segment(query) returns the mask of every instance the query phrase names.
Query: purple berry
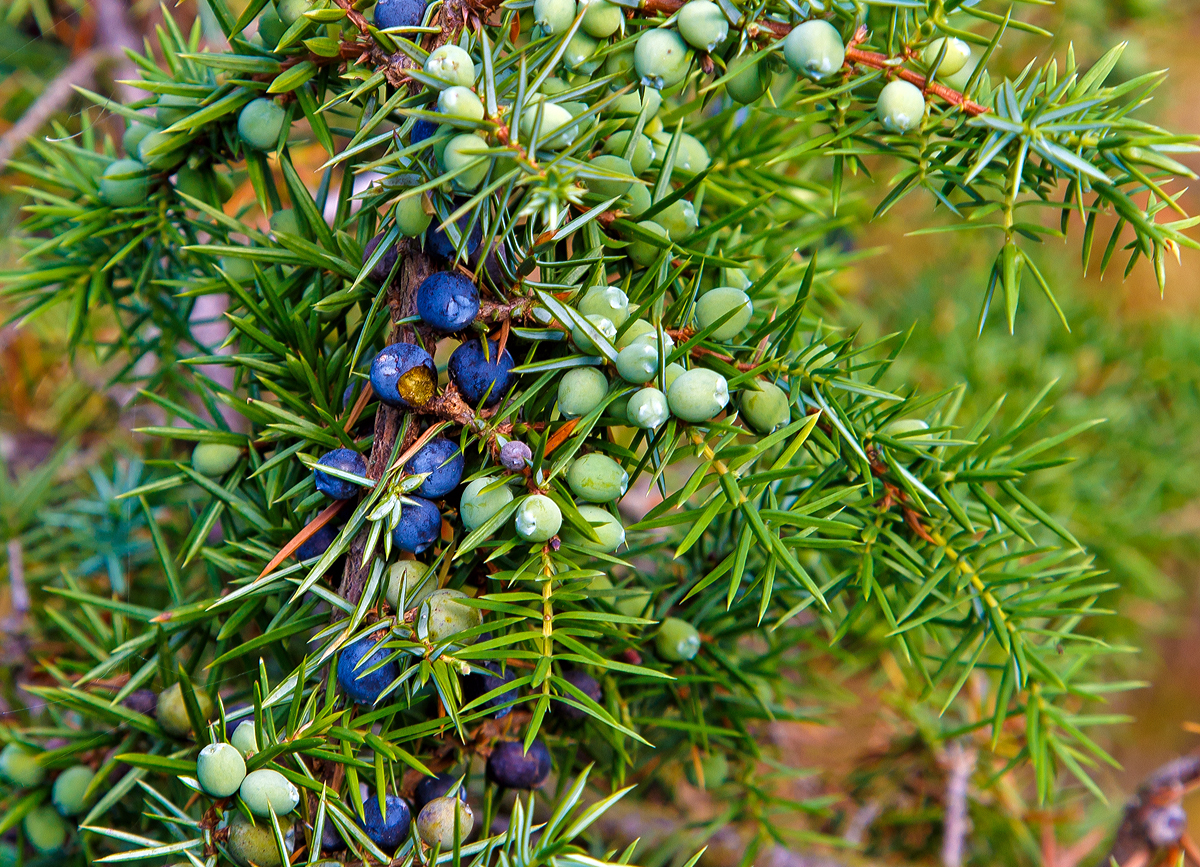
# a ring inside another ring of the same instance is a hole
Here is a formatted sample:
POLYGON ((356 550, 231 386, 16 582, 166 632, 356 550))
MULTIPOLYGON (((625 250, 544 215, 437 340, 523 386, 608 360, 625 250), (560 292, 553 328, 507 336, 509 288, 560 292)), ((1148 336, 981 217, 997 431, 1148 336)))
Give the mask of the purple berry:
MULTIPOLYGON (((458 782, 460 775, 449 772, 444 772, 431 777, 425 777, 417 785, 414 790, 413 801, 414 810, 419 814, 426 804, 435 799, 447 796, 454 785, 458 782)), ((467 798, 465 784, 458 789, 458 795, 462 801, 466 802, 467 798)))
MULTIPOLYGON (((480 664, 485 672, 472 672, 463 680, 464 701, 472 701, 515 680, 516 676, 512 669, 507 669, 501 675, 499 663, 485 661, 480 664)), ((491 715, 496 719, 500 719, 508 715, 512 709, 510 705, 517 697, 517 690, 509 689, 472 710, 486 709, 488 710, 500 708, 491 715)))
MULTIPOLYGON (((318 466, 325 467, 360 476, 365 476, 367 469, 366 462, 362 455, 348 448, 339 448, 325 454, 318 460, 318 466)), ((343 500, 353 497, 359 490, 359 486, 347 480, 327 474, 318 469, 314 471, 314 478, 317 489, 333 499, 343 500)))
POLYGON ((489 780, 504 788, 519 789, 532 789, 541 785, 547 778, 551 769, 551 759, 548 749, 541 740, 534 740, 528 752, 524 752, 522 741, 506 741, 498 743, 489 757, 486 766, 486 774, 489 780))
POLYGON ((451 272, 438 272, 425 279, 417 289, 416 298, 418 312, 424 322, 441 333, 452 333, 460 331, 474 321, 479 311, 479 293, 473 282, 462 274, 451 272))
POLYGON ((532 460, 532 451, 528 445, 521 441, 513 440, 506 443, 501 447, 499 459, 501 464, 507 469, 515 471, 524 469, 528 461, 532 460))
MULTIPOLYGON (((387 280, 398 258, 398 250, 394 243, 384 254, 371 270, 370 275, 376 282, 381 283, 387 280)), ((384 237, 383 232, 370 239, 364 248, 363 259, 364 264, 369 260, 384 237)))
MULTIPOLYGON (((596 679, 581 669, 573 669, 563 675, 565 680, 585 694, 596 703, 600 703, 603 696, 601 688, 596 679)), ((560 701, 557 705, 556 711, 568 719, 575 720, 583 719, 586 715, 582 710, 560 701)), ((578 699, 574 696, 570 696, 574 700, 578 699)))
POLYGON ((514 377, 510 372, 515 362, 507 350, 498 356, 498 341, 488 341, 486 357, 481 339, 466 341, 452 353, 448 363, 448 374, 467 403, 473 407, 491 407, 498 403, 513 385, 514 377))

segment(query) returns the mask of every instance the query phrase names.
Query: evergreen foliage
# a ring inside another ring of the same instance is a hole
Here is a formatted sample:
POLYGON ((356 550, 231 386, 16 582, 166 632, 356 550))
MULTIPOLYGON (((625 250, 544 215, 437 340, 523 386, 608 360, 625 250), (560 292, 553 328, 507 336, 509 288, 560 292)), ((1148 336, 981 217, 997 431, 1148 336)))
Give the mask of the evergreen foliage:
POLYGON ((754 826, 756 849, 786 840, 780 818, 827 804, 781 800, 763 774, 762 723, 806 717, 805 661, 851 640, 860 659, 887 652, 916 672, 932 741, 978 734, 996 768, 1025 768, 1039 803, 1068 780, 1096 791, 1090 771, 1109 759, 1089 731, 1112 721, 1096 659, 1115 650, 1086 626, 1112 582, 1038 497, 1037 477, 1071 461, 1063 446, 1094 422, 1046 429, 1048 385, 1000 424, 1000 403, 968 415, 961 387, 922 395, 893 375, 908 335, 864 343, 838 326, 830 279, 854 258, 836 247, 850 186, 880 174, 878 217, 919 189, 955 219, 924 231, 990 231, 998 252, 980 301, 980 329, 996 303, 1013 329, 1023 286, 1059 304, 1029 250, 1081 219, 1084 263, 1147 262, 1163 284, 1167 258, 1190 241, 1171 181, 1190 172, 1172 158, 1191 144, 1133 116, 1164 78, 1156 72, 1109 86, 1119 47, 1084 71, 1072 54, 994 81, 987 62, 1010 29, 1038 33, 1010 2, 720 3, 682 15, 701 0, 441 2, 416 25, 381 29, 352 1, 209 3, 230 50, 201 51, 199 34, 167 23, 139 63, 146 99, 126 106, 95 98, 145 136, 117 143, 84 131, 33 146, 22 267, 2 277, 20 319, 68 308, 70 349, 96 351, 160 418, 142 430, 145 462, 93 478, 94 495, 52 484, 53 462, 3 492, 3 531, 51 568, 35 575, 59 649, 41 661, 53 684, 28 687, 46 706, 2 730, 5 741, 49 773, 18 778, 0 799, 0 823, 45 856, 102 861, 346 860, 586 865, 689 857, 669 845, 645 857, 590 832, 607 807, 683 763, 699 786, 723 787, 729 803, 719 822, 754 826), (379 834, 388 799, 443 771, 463 779, 478 833, 379 834), (243 721, 254 728, 238 796, 206 795, 196 765, 201 748, 230 739, 243 721), (83 763, 94 770, 73 832, 57 844, 43 807, 60 772, 83 763), (449 495, 429 494, 448 462, 418 472, 423 447, 447 440, 466 458, 449 495), (548 747, 554 782, 535 821, 535 796, 507 799, 496 781, 543 778, 539 745, 548 747), (794 26, 820 16, 842 40, 844 64, 823 70, 830 43, 786 42, 794 26), (924 97, 923 117, 875 110, 882 90, 900 80, 924 97), (198 311, 208 296, 228 297, 227 338, 215 346, 198 311), (327 157, 311 188, 295 154, 315 143, 327 157), (256 202, 228 214, 228 191, 248 179, 256 202), (973 58, 951 75, 941 67, 965 42, 973 58), (513 760, 515 740, 538 768, 499 767, 513 760), (962 692, 977 672, 987 695, 967 701, 962 692), (1110 236, 1097 238, 1097 215, 1118 215, 1110 236))

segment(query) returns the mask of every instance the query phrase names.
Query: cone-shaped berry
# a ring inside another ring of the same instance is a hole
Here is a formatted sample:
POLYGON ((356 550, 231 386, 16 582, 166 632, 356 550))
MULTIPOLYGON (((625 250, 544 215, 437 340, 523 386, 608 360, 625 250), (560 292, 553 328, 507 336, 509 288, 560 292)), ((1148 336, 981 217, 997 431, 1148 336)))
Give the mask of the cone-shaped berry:
POLYGON ((629 299, 624 291, 618 286, 593 286, 587 289, 583 295, 579 297, 576 305, 579 312, 584 315, 600 315, 610 320, 615 326, 620 327, 626 320, 628 316, 629 299))
POLYGON ((901 80, 894 80, 886 85, 880 93, 876 108, 877 118, 886 130, 895 133, 905 133, 917 128, 923 119, 926 106, 922 91, 911 83, 901 80))
POLYGON ((389 794, 385 796, 385 812, 381 810, 378 797, 373 794, 364 802, 364 817, 361 824, 369 838, 378 846, 389 852, 393 850, 408 837, 411 823, 411 813, 407 802, 401 797, 389 794))
MULTIPOLYGON (((253 823, 238 811, 233 810, 229 822, 228 850, 234 861, 242 867, 283 867, 273 828, 270 822, 260 821, 253 823)), ((280 830, 285 834, 285 841, 291 841, 292 822, 285 817, 279 817, 280 830)))
MULTIPOLYGON (((450 772, 444 772, 432 776, 424 777, 415 787, 413 797, 413 808, 419 813, 427 804, 435 799, 449 796, 452 789, 458 784, 461 774, 450 772)), ((457 797, 465 802, 467 798, 465 783, 457 787, 457 797)))
MULTIPOLYGON (((317 466, 331 469, 359 476, 365 476, 367 469, 366 461, 361 454, 345 447, 326 452, 318 461, 317 466)), ((358 485, 346 479, 328 474, 319 469, 314 469, 314 481, 317 489, 333 499, 342 500, 351 498, 360 490, 358 485)))
POLYGON ((714 371, 703 368, 694 368, 679 376, 671 385, 667 393, 669 406, 673 414, 684 421, 692 423, 700 423, 710 420, 720 413, 728 403, 729 395, 725 378, 714 371))
POLYGON ((629 422, 636 427, 648 430, 657 429, 669 419, 669 403, 665 394, 656 387, 647 387, 635 392, 629 399, 626 409, 625 415, 629 422))
MULTIPOLYGON (((156 717, 160 726, 169 733, 178 737, 190 737, 192 733, 192 726, 183 697, 181 685, 177 682, 159 694, 156 707, 156 717)), ((193 687, 194 695, 203 720, 207 721, 212 718, 214 707, 212 699, 204 690, 193 687)))
POLYGON ((218 742, 209 744, 202 748, 197 758, 197 779, 205 793, 215 798, 226 798, 237 792, 246 776, 246 767, 244 758, 238 749, 231 744, 218 742))
POLYGON ((496 477, 486 477, 469 482, 460 498, 460 515, 464 525, 470 531, 485 523, 513 500, 512 490, 506 485, 499 483, 496 477))
POLYGON ((426 9, 426 3, 422 0, 379 0, 375 6, 373 14, 375 26, 381 29, 404 27, 408 28, 421 26, 426 9))
POLYGON ((730 340, 742 332, 748 324, 753 314, 753 304, 742 290, 732 287, 718 287, 706 293, 697 300, 696 311, 697 323, 701 329, 707 328, 732 312, 732 315, 710 333, 710 339, 718 341, 730 340))
POLYGON ((246 774, 239 788, 239 795, 251 813, 258 817, 269 818, 272 809, 277 816, 283 816, 294 810, 299 803, 300 796, 297 787, 279 772, 268 768, 264 768, 246 774))
POLYGON ((68 827, 60 815, 51 806, 40 806, 27 813, 22 821, 27 842, 40 854, 46 855, 60 851, 66 842, 68 827))
POLYGON ((518 506, 514 519, 514 524, 517 534, 527 541, 538 543, 547 541, 557 534, 562 524, 562 514, 557 504, 547 496, 540 494, 535 494, 528 497, 518 506))
POLYGON ((499 403, 512 387, 516 377, 510 372, 515 362, 507 349, 500 354, 498 341, 488 341, 485 353, 483 340, 471 339, 459 346, 452 354, 448 363, 448 376, 469 406, 488 408, 499 403))
POLYGON ((726 91, 730 98, 741 104, 750 104, 758 100, 770 86, 772 75, 768 59, 756 54, 740 55, 730 62, 727 70, 732 76, 725 81, 726 91))
POLYGON ((729 22, 718 5, 710 0, 689 0, 679 12, 677 19, 678 32, 688 44, 697 49, 711 53, 726 40, 729 30, 729 22))
POLYGON ((413 409, 425 406, 435 396, 437 381, 437 369, 430 354, 418 345, 409 343, 398 343, 385 347, 373 360, 370 371, 370 379, 374 391, 381 401, 389 405, 406 409, 413 409))
MULTIPOLYGON (((583 693, 594 702, 601 703, 603 696, 602 690, 596 679, 586 672, 580 669, 572 669, 564 674, 563 678, 583 693)), ((559 699, 555 705, 555 712, 570 720, 580 720, 588 716, 583 711, 559 699)), ((578 697, 564 690, 563 694, 569 696, 572 701, 579 702, 578 697)))
POLYGON ((573 418, 588 414, 598 406, 608 392, 608 383, 603 373, 593 367, 582 367, 569 370, 561 378, 558 390, 558 407, 564 417, 573 418))
POLYGON ((830 77, 843 65, 845 54, 844 43, 840 34, 833 25, 823 19, 811 19, 792 29, 784 41, 784 58, 790 68, 798 75, 803 75, 817 81, 830 77))
POLYGON ((20 789, 37 786, 44 780, 46 773, 45 769, 37 762, 35 753, 16 743, 10 743, 0 750, 0 776, 20 789))
POLYGON ((63 816, 72 816, 83 812, 86 806, 85 795, 95 776, 93 770, 85 765, 76 765, 64 770, 56 779, 52 791, 51 800, 56 810, 63 816))
POLYGON ((668 617, 662 623, 656 635, 655 645, 658 655, 665 660, 679 662, 693 659, 699 651, 701 641, 698 631, 689 623, 678 618, 668 617))
POLYGON ((926 47, 922 54, 922 62, 928 67, 932 67, 945 45, 945 52, 937 71, 937 76, 940 80, 954 75, 964 68, 971 57, 972 52, 969 44, 958 38, 952 37, 935 39, 926 47))
POLYGON ((440 82, 443 88, 457 85, 469 87, 474 83, 475 75, 474 63, 469 54, 457 45, 447 43, 434 50, 428 57, 424 65, 425 73, 440 82))
POLYGON ((103 203, 112 207, 130 207, 144 205, 149 195, 150 187, 149 172, 144 164, 134 159, 122 159, 109 163, 100 180, 98 194, 103 203))
POLYGON ((418 554, 424 551, 436 542, 440 536, 442 518, 438 507, 428 499, 415 496, 408 496, 402 501, 400 519, 392 534, 393 543, 402 551, 418 554))
POLYGON ((405 465, 405 471, 410 474, 429 474, 415 493, 429 499, 436 499, 444 496, 457 487, 461 480, 464 466, 464 459, 458 444, 444 437, 436 437, 425 444, 405 465))
MULTIPOLYGON (((465 701, 472 701, 503 687, 517 678, 512 668, 506 668, 501 674, 501 667, 499 663, 484 661, 480 665, 483 671, 472 671, 462 682, 465 701)), ((511 704, 517 697, 517 689, 508 689, 482 703, 477 709, 495 710, 492 718, 501 719, 511 712, 511 704)))
POLYGON ((551 768, 551 758, 548 750, 542 741, 534 740, 528 752, 524 752, 523 745, 521 741, 502 741, 495 746, 486 763, 486 777, 501 787, 515 789, 532 789, 541 785, 549 775, 551 768))
POLYGON ((463 591, 449 589, 435 590, 421 605, 417 620, 417 632, 418 636, 435 644, 457 638, 457 644, 472 644, 477 637, 459 638, 460 634, 481 625, 483 621, 483 613, 480 609, 468 606, 462 601, 469 598, 463 591))
POLYGON ((416 296, 417 310, 423 321, 442 334, 460 331, 476 319, 479 309, 480 300, 478 290, 473 282, 461 273, 451 272, 438 272, 429 276, 418 286, 416 296))
POLYGON ((211 477, 222 477, 236 465, 244 453, 243 449, 234 445, 218 443, 199 443, 193 450, 191 461, 193 469, 203 475, 211 477))
POLYGON ((381 646, 372 652, 378 642, 374 636, 366 636, 343 649, 339 655, 336 672, 339 686, 349 699, 357 704, 370 706, 375 704, 388 686, 400 675, 398 662, 391 661, 372 671, 368 671, 388 657, 391 651, 381 646))
POLYGON ((625 543, 625 530, 619 519, 602 507, 581 504, 578 508, 579 513, 591 526, 599 541, 595 541, 585 536, 573 527, 566 528, 562 535, 564 540, 570 544, 601 553, 613 553, 625 543))
POLYGON ((451 850, 456 839, 461 843, 467 839, 474 826, 474 816, 469 806, 458 798, 441 797, 429 802, 419 813, 417 821, 418 834, 426 845, 439 847, 443 851, 451 850))
POLYGON ((591 453, 577 458, 570 466, 567 473, 567 482, 573 493, 581 499, 594 503, 608 503, 624 495, 627 489, 629 478, 627 473, 615 460, 601 453, 591 453))
POLYGON ((636 44, 634 52, 634 66, 641 83, 645 86, 661 90, 669 88, 683 80, 687 73, 689 65, 687 45, 675 30, 651 28, 643 31, 636 44))
POLYGON ((742 389, 739 401, 742 416, 753 429, 764 435, 787 423, 790 419, 789 399, 787 393, 773 383, 756 381, 742 389))
POLYGON ((240 111, 237 124, 239 137, 250 148, 261 151, 275 150, 281 135, 286 117, 286 110, 272 99, 258 98, 245 105, 240 111))

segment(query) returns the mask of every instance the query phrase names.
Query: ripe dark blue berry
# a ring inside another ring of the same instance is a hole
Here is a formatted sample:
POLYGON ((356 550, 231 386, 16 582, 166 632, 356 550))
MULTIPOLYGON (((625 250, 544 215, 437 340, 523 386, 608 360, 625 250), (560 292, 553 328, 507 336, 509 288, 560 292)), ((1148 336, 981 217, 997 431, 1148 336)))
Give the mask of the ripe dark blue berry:
MULTIPOLYGON (((362 455, 348 448, 339 448, 325 454, 318 460, 318 466, 325 467, 360 476, 366 476, 366 462, 362 455)), ((344 500, 354 496, 359 491, 359 486, 347 480, 327 474, 318 469, 313 471, 317 489, 333 499, 344 500)))
POLYGON ((415 122, 410 130, 410 144, 415 144, 428 139, 434 135, 437 129, 438 125, 432 121, 425 119, 420 119, 415 122))
POLYGON ((462 274, 451 272, 438 272, 425 279, 417 289, 416 299, 418 312, 424 322, 436 330, 445 333, 460 331, 475 320, 479 310, 479 293, 473 282, 462 274))
POLYGON ((385 659, 391 652, 382 647, 370 654, 367 659, 363 659, 377 643, 374 637, 367 636, 350 645, 341 651, 337 665, 337 678, 339 686, 351 701, 363 705, 373 705, 388 685, 400 675, 400 669, 395 661, 388 662, 376 670, 366 673, 368 669, 385 659))
MULTIPOLYGON (((475 271, 480 261, 480 256, 484 257, 484 271, 495 285, 504 283, 504 272, 499 262, 506 256, 503 242, 498 239, 493 240, 487 247, 482 249, 483 234, 481 225, 477 221, 465 240, 465 264, 469 270, 475 271)), ((447 233, 440 228, 440 220, 433 220, 425 233, 425 246, 427 253, 452 263, 456 257, 455 243, 447 233)), ((457 231, 460 238, 466 232, 473 215, 469 213, 459 218, 456 222, 457 231)), ((455 207, 463 201, 456 200, 455 207)))
MULTIPOLYGON (((413 798, 413 805, 415 812, 419 813, 429 802, 438 798, 447 796, 454 785, 458 782, 460 775, 452 772, 444 772, 431 777, 424 777, 415 788, 413 798)), ((467 797, 465 784, 458 788, 458 797, 465 802, 467 797)))
MULTIPOLYGON (((396 263, 398 256, 397 246, 391 245, 386 251, 370 272, 370 276, 379 283, 383 283, 387 279, 396 263)), ((370 239, 364 248, 363 259, 364 264, 368 261, 377 248, 384 236, 382 233, 370 239)))
POLYGON ((336 539, 340 529, 331 522, 326 524, 319 529, 295 550, 294 555, 298 561, 304 561, 322 556, 336 539))
POLYGON ((486 776, 494 783, 504 788, 519 789, 532 789, 541 785, 547 778, 551 769, 551 759, 548 749, 542 741, 534 740, 528 752, 524 753, 522 741, 504 741, 497 744, 488 759, 486 766, 486 776))
POLYGON ((437 437, 426 444, 405 464, 405 471, 410 474, 430 474, 415 492, 424 498, 433 499, 440 498, 451 492, 460 482, 463 474, 464 460, 462 453, 457 443, 443 437, 437 437))
POLYGON ((322 830, 321 841, 321 848, 323 852, 334 852, 346 850, 346 843, 333 821, 327 814, 325 820, 322 830))
POLYGON ((392 534, 393 542, 400 550, 419 554, 439 539, 442 519, 437 506, 429 500, 419 497, 407 497, 402 503, 400 520, 392 534))
POLYGON ((389 405, 409 409, 422 407, 432 399, 436 390, 437 372, 433 359, 428 352, 416 344, 406 343, 396 343, 384 348, 371 363, 370 378, 373 389, 380 400, 389 405))
POLYGON ((372 795, 364 804, 364 819, 362 825, 368 837, 377 845, 387 850, 393 850, 408 837, 411 821, 411 813, 407 802, 401 797, 389 794, 385 796, 386 816, 380 809, 378 796, 372 795))
MULTIPOLYGON (((464 697, 467 701, 472 701, 515 680, 515 674, 512 669, 506 669, 502 674, 498 663, 485 661, 480 664, 486 672, 473 672, 465 678, 463 683, 464 697)), ((489 710, 499 708, 492 716, 496 719, 500 719, 508 715, 511 711, 510 703, 517 698, 517 690, 509 689, 486 701, 473 710, 485 709, 489 710)))
POLYGON ((510 371, 515 364, 511 355, 507 350, 498 355, 499 346, 497 341, 488 341, 486 357, 482 341, 473 339, 464 343, 453 352, 448 363, 448 376, 471 407, 491 407, 498 403, 513 385, 514 378, 510 371))
POLYGON ((426 8, 426 3, 422 0, 381 0, 376 5, 374 11, 374 21, 376 26, 382 29, 401 27, 416 27, 421 25, 426 8))
MULTIPOLYGON (((582 670, 574 669, 563 675, 565 680, 589 697, 592 701, 600 703, 603 697, 601 687, 596 679, 582 670)), ((556 712, 568 719, 575 720, 583 719, 586 715, 583 711, 564 702, 558 702, 556 706, 556 712)), ((577 697, 572 695, 571 700, 578 701, 577 697)))

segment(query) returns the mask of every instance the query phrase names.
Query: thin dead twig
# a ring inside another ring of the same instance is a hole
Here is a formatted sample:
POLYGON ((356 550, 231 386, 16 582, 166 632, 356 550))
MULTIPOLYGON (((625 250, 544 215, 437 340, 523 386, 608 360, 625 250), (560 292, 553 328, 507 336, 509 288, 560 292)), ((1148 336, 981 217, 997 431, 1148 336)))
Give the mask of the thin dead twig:
POLYGON ((953 741, 946 748, 943 763, 947 770, 941 860, 943 867, 961 867, 966 839, 970 825, 967 804, 969 780, 976 766, 977 754, 975 750, 965 746, 959 741, 953 741))

